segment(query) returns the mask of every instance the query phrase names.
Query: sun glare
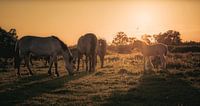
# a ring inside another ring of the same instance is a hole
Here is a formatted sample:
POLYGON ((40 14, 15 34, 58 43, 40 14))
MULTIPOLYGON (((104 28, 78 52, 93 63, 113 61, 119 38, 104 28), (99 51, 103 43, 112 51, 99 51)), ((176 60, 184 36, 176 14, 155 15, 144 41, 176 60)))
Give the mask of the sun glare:
POLYGON ((152 15, 151 14, 144 11, 140 11, 142 12, 138 12, 136 20, 137 20, 137 22, 138 26, 142 26, 140 25, 145 26, 149 26, 147 25, 151 24, 152 20, 152 15))

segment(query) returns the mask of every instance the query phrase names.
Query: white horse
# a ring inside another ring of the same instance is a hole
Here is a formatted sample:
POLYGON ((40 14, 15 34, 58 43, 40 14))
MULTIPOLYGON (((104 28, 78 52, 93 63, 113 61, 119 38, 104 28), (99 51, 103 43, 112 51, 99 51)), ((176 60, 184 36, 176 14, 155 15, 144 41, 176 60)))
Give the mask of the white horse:
POLYGON ((46 37, 27 36, 26 36, 23 36, 17 43, 15 49, 16 53, 15 60, 15 68, 19 69, 18 70, 17 73, 20 77, 20 67, 21 59, 25 59, 25 62, 29 71, 29 75, 33 75, 29 65, 30 57, 31 55, 38 56, 50 56, 50 63, 49 67, 48 74, 51 75, 51 69, 54 62, 55 68, 55 72, 59 77, 59 74, 57 70, 57 57, 58 55, 62 55, 64 59, 65 65, 65 67, 68 71, 70 76, 71 75, 72 75, 74 70, 73 65, 73 58, 70 50, 68 49, 67 45, 58 38, 54 36, 46 37))
POLYGON ((153 67, 153 65, 150 58, 152 56, 159 56, 161 60, 161 64, 164 69, 166 69, 166 58, 165 56, 167 55, 168 49, 167 45, 160 43, 149 45, 148 45, 144 42, 137 40, 138 41, 134 41, 133 46, 133 48, 135 48, 139 49, 142 54, 143 54, 144 58, 144 70, 146 70, 146 64, 149 60, 151 66, 153 67), (146 62, 146 58, 148 59, 146 62))

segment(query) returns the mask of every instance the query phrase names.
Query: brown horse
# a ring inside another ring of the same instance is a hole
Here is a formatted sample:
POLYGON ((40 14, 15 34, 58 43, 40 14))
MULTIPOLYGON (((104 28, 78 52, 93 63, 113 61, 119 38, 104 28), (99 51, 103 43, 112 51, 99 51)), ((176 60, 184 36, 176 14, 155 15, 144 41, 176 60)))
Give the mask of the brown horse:
POLYGON ((89 33, 85 34, 86 35, 80 37, 77 44, 78 58, 77 71, 79 70, 79 66, 81 57, 83 55, 85 55, 86 59, 86 71, 88 71, 88 58, 89 60, 89 71, 95 71, 96 62, 97 46, 97 41, 98 43, 96 35, 92 33, 89 33))
POLYGON ((146 62, 148 62, 149 60, 150 64, 153 68, 153 65, 150 58, 152 56, 159 56, 161 60, 162 66, 165 70, 166 68, 166 60, 165 56, 167 55, 168 49, 167 45, 160 43, 149 45, 148 45, 144 42, 138 40, 133 43, 133 48, 136 48, 140 50, 144 57, 144 70, 146 70, 146 62), (148 61, 146 61, 146 57, 148 60, 148 61))
POLYGON ((103 68, 104 62, 104 58, 106 54, 106 49, 107 45, 106 40, 100 39, 98 41, 98 46, 97 55, 99 56, 101 63, 101 68, 103 68))

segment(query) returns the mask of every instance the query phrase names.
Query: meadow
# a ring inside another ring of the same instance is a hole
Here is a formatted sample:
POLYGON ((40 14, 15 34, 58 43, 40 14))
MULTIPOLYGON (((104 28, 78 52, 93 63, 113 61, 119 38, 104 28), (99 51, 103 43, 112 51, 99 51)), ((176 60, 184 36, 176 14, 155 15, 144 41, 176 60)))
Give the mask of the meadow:
POLYGON ((104 68, 100 68, 99 61, 95 72, 86 72, 83 68, 73 76, 69 76, 67 72, 64 68, 64 65, 62 60, 58 63, 59 69, 60 77, 50 76, 49 77, 47 73, 48 67, 45 67, 42 62, 38 61, 34 61, 34 65, 32 67, 34 75, 29 77, 27 68, 22 66, 23 67, 21 71, 22 77, 18 78, 13 68, 1 69, 0 74, 0 106, 13 105, 83 105, 125 105, 159 105, 182 106, 186 105, 191 106, 196 106, 200 105, 200 53, 172 53, 168 54, 167 59, 167 71, 156 68, 154 70, 148 71, 144 73, 143 68, 143 60, 139 59, 134 56, 139 54, 138 53, 124 54, 110 53, 106 55, 104 68))

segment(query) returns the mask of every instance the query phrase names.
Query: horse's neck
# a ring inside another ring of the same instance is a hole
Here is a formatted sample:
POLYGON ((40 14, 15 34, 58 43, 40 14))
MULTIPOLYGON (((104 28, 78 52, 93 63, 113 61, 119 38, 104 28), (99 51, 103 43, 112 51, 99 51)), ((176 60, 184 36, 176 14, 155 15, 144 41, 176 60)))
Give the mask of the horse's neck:
POLYGON ((62 55, 65 63, 67 63, 69 59, 69 57, 68 53, 65 52, 67 51, 62 50, 62 55))

